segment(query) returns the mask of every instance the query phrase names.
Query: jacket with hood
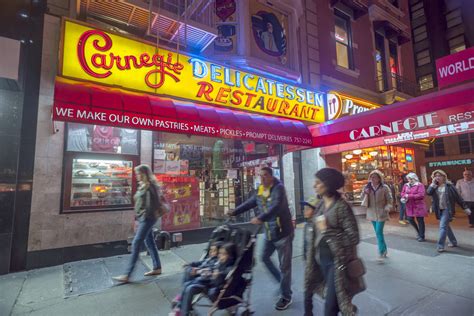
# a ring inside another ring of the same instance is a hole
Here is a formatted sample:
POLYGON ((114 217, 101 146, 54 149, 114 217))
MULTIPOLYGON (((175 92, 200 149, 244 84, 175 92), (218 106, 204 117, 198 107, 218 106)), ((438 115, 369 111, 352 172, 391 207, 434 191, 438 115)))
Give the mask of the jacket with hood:
POLYGON ((406 213, 408 217, 426 217, 428 214, 426 205, 424 200, 425 196, 425 188, 423 184, 417 181, 414 185, 408 183, 404 185, 401 194, 401 196, 406 198, 406 213))
POLYGON ((265 188, 261 184, 260 186, 255 194, 245 202, 236 208, 232 214, 234 216, 238 215, 253 208, 257 207, 260 213, 258 217, 264 224, 266 232, 266 239, 272 241, 276 241, 293 234, 294 230, 291 213, 289 207, 285 189, 282 183, 276 178, 274 178, 274 184, 269 190, 269 194, 267 197, 265 188))
POLYGON ((375 189, 370 182, 365 186, 363 194, 363 200, 367 200, 367 219, 370 221, 385 221, 389 220, 389 213, 393 206, 393 199, 390 188, 384 183, 384 177, 383 173, 378 170, 375 170, 370 173, 369 178, 374 174, 377 174, 381 179, 380 185, 375 189), (366 190, 370 192, 366 194, 366 190))

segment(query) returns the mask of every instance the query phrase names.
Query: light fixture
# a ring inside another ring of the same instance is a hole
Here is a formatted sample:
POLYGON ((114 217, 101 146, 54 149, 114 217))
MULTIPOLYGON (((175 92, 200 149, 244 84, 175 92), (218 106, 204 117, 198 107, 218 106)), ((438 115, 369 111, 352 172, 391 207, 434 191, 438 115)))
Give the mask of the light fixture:
POLYGON ((369 158, 366 156, 361 156, 360 159, 365 161, 366 160, 369 158))
POLYGON ((344 163, 348 160, 344 158, 342 158, 341 162, 342 160, 342 163, 344 163))
POLYGON ((354 150, 353 149, 353 153, 356 155, 360 155, 362 152, 362 150, 358 149, 354 150))
POLYGON ((378 155, 378 152, 376 151, 372 151, 368 153, 370 154, 368 155, 372 155, 370 156, 374 157, 378 155))
POLYGON ((353 155, 352 154, 349 154, 345 155, 345 158, 348 159, 352 159, 353 157, 353 155))
POLYGON ((358 166, 357 165, 356 163, 352 163, 351 166, 352 167, 354 168, 358 166))

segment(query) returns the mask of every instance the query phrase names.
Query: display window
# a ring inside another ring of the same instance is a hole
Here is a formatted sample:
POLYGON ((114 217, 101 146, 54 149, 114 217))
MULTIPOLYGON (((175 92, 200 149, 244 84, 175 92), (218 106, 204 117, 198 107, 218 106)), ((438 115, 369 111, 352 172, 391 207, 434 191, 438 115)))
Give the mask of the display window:
POLYGON ((398 183, 401 176, 411 171, 415 170, 414 149, 395 146, 381 146, 344 152, 341 154, 342 168, 344 174, 347 180, 344 189, 345 196, 348 201, 357 205, 361 203, 361 197, 363 189, 367 185, 370 172, 377 169, 383 172, 385 176, 385 183, 391 187, 394 195, 398 195, 398 183))
MULTIPOLYGON (((219 139, 206 137, 157 132, 153 133, 153 170, 171 207, 171 211, 162 218, 162 230, 173 231, 215 226, 222 224, 227 218, 227 213, 253 194, 260 183, 258 173, 261 167, 268 166, 273 168, 277 177, 280 173, 280 145, 249 142, 227 139, 219 139)), ((238 217, 238 221, 243 222, 249 221, 253 213, 249 212, 238 217)))
POLYGON ((62 212, 103 211, 129 209, 133 207, 133 195, 136 185, 132 169, 139 164, 139 146, 140 140, 138 131, 104 126, 71 123, 66 126, 66 140, 64 160, 64 170, 62 212))

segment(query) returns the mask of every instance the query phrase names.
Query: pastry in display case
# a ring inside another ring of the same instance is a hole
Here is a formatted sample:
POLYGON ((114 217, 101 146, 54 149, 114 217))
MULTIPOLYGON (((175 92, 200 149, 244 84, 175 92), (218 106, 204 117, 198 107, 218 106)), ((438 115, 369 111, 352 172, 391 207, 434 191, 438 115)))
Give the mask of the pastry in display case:
POLYGON ((127 206, 132 205, 132 180, 133 175, 132 171, 133 165, 133 161, 115 160, 87 159, 73 159, 72 165, 71 188, 70 204, 71 208, 78 207, 88 207, 99 206, 103 207, 122 206, 127 206))

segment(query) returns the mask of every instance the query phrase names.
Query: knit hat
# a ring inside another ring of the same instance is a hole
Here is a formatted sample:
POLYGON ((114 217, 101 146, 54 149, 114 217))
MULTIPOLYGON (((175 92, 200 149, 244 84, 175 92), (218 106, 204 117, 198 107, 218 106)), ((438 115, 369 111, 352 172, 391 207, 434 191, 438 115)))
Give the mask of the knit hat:
POLYGON ((445 173, 443 170, 439 169, 435 170, 434 170, 431 175, 431 178, 434 179, 436 174, 437 173, 438 173, 445 177, 446 179, 447 177, 446 171, 445 173))
POLYGON ((317 172, 315 176, 322 182, 323 182, 326 187, 328 191, 328 192, 333 193, 337 192, 337 190, 344 186, 345 182, 345 179, 341 172, 335 169, 331 168, 323 168, 317 172))
POLYGON ((378 176, 379 176, 379 177, 382 182, 384 181, 384 177, 385 177, 383 173, 384 172, 382 172, 379 170, 376 169, 374 170, 371 172, 370 172, 369 176, 369 180, 371 176, 375 174, 378 176))

